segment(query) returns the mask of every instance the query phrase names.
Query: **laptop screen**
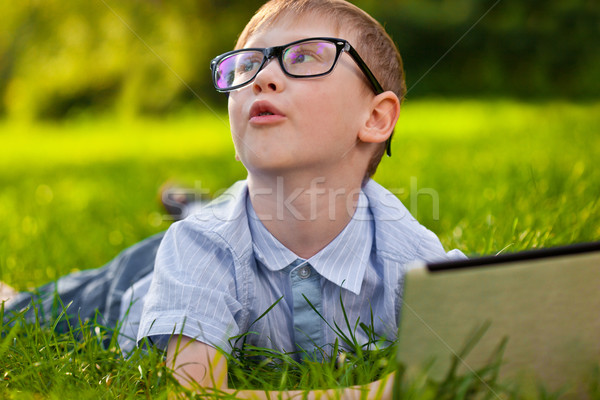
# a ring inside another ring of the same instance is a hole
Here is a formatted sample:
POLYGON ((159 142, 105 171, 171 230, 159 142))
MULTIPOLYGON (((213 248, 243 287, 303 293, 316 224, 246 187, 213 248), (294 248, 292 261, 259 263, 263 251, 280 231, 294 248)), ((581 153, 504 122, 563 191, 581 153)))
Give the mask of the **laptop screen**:
POLYGON ((571 246, 420 266, 412 269, 406 274, 399 337, 398 359, 409 368, 427 368, 432 378, 442 379, 456 360, 459 373, 471 373, 480 371, 501 359, 500 379, 510 381, 533 380, 552 390, 567 387, 577 391, 579 386, 591 379, 595 368, 600 367, 600 242, 571 246))

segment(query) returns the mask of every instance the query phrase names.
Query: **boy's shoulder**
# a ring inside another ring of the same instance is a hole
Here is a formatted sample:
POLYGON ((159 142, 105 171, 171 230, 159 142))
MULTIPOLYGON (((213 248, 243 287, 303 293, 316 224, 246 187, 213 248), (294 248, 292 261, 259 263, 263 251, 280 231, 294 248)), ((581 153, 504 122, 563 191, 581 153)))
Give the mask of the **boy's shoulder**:
POLYGON ((246 200, 248 193, 248 186, 246 180, 241 180, 236 182, 213 200, 209 202, 196 203, 191 206, 189 212, 189 216, 181 222, 185 222, 201 226, 204 228, 211 229, 225 228, 244 222, 247 217, 246 212, 246 200))
POLYGON ((186 218, 171 225, 169 229, 174 236, 186 236, 190 238, 196 238, 196 242, 211 243, 209 245, 228 249, 240 257, 252 251, 252 239, 248 228, 246 206, 246 201, 248 190, 247 182, 241 179, 212 201, 208 203, 197 203, 191 207, 186 218), (203 242, 202 238, 209 239, 203 242))
POLYGON ((416 260, 426 261, 435 261, 452 257, 465 257, 459 252, 446 253, 437 235, 419 223, 399 199, 393 193, 371 179, 364 185, 363 190, 369 201, 369 207, 372 214, 375 226, 376 252, 378 257, 386 258, 402 264, 406 264, 416 260))

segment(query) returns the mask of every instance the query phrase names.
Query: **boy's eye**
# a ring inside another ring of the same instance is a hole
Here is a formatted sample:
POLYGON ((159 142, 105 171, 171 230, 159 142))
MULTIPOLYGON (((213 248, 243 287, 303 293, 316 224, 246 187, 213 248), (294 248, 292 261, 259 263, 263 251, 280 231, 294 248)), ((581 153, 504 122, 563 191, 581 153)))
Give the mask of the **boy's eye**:
POLYGON ((316 41, 311 41, 288 47, 283 54, 283 63, 288 73, 298 76, 307 76, 323 74, 330 70, 335 61, 336 51, 336 47, 333 43, 316 41))
POLYGON ((261 52, 243 52, 232 55, 221 60, 217 67, 216 81, 219 88, 225 88, 242 83, 250 77, 261 65, 263 56, 261 52))
POLYGON ((283 56, 285 63, 291 65, 319 61, 323 58, 323 49, 319 43, 303 43, 303 44, 291 47, 285 50, 283 56))
POLYGON ((296 64, 315 61, 315 57, 314 55, 307 52, 299 53, 301 52, 291 52, 286 55, 287 62, 290 64, 296 64))
POLYGON ((239 53, 231 57, 232 61, 229 66, 229 70, 233 72, 236 78, 240 77, 244 77, 250 72, 256 71, 260 66, 263 60, 263 56, 262 53, 251 51, 249 52, 245 52, 239 53))
POLYGON ((255 57, 247 57, 240 59, 237 64, 236 71, 238 73, 245 73, 254 70, 260 66, 262 60, 255 57))

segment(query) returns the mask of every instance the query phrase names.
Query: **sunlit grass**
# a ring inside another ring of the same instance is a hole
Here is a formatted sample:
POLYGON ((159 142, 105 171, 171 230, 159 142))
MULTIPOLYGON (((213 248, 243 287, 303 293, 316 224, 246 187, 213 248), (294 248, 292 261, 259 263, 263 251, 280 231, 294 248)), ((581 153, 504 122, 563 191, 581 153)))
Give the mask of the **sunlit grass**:
POLYGON ((0 168, 11 168, 12 172, 31 172, 31 168, 67 166, 83 166, 95 163, 114 163, 120 161, 186 159, 203 156, 221 156, 232 153, 228 117, 224 114, 212 114, 196 115, 187 113, 165 119, 147 119, 123 120, 108 116, 96 119, 83 119, 58 123, 31 123, 3 122, 0 136, 5 145, 0 148, 0 168))
POLYGON ((399 196, 419 220, 438 234, 447 247, 457 247, 469 254, 486 254, 498 252, 508 246, 509 251, 600 239, 600 171, 596 166, 600 153, 600 104, 575 104, 556 102, 536 104, 497 100, 493 101, 429 101, 406 103, 395 136, 393 159, 385 159, 376 178, 385 186, 398 189, 399 196))
MULTIPOLYGON (((578 104, 555 102, 535 104, 501 100, 480 101, 458 100, 406 101, 394 138, 392 158, 384 159, 375 179, 394 191, 416 217, 439 235, 446 248, 458 248, 469 254, 486 254, 600 239, 600 171, 596 166, 600 155, 600 103, 578 104)), ((164 120, 146 119, 123 121, 110 116, 57 123, 36 123, 25 125, 9 121, 0 122, 0 222, 0 279, 20 289, 36 286, 74 270, 97 267, 112 259, 118 251, 154 233, 166 229, 170 222, 158 203, 157 193, 163 182, 171 180, 215 194, 246 175, 242 165, 235 161, 225 114, 195 114, 187 112, 164 120)), ((35 392, 54 399, 69 391, 76 398, 120 397, 164 397, 173 384, 161 373, 160 353, 137 354, 134 362, 123 362, 116 348, 101 349, 92 333, 82 341, 28 324, 16 331, 4 328, 0 351, 0 397, 33 398, 35 392)), ((300 387, 306 376, 341 377, 345 373, 312 365, 296 371, 291 364, 283 375, 277 370, 259 369, 247 359, 234 376, 241 384, 261 386, 260 378, 273 387, 300 387)), ((404 385, 404 393, 419 398, 433 398, 439 387, 421 376, 404 385)), ((467 377, 453 382, 458 398, 460 388, 470 388, 467 377)), ((390 356, 383 354, 373 361, 389 367, 390 356)), ((354 381, 373 377, 369 374, 350 378, 354 381)))
POLYGON ((158 204, 158 188, 168 180, 173 179, 200 190, 206 189, 214 192, 245 176, 243 167, 235 161, 226 116, 183 114, 168 120, 118 121, 109 117, 93 120, 81 120, 52 125, 43 123, 28 125, 4 122, 0 128, 3 145, 0 149, 0 216, 4 228, 0 234, 0 279, 10 282, 20 289, 37 285, 73 270, 99 266, 114 256, 117 251, 157 231, 166 229, 170 220, 163 220, 163 211, 158 204))

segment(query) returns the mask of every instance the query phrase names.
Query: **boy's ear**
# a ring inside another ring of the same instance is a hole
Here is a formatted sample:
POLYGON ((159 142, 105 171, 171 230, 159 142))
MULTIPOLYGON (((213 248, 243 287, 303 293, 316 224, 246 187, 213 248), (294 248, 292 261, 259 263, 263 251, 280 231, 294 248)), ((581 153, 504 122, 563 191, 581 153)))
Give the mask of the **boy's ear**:
POLYGON ((360 131, 358 136, 359 140, 369 143, 381 143, 386 141, 391 134, 399 117, 400 107, 400 102, 396 94, 390 91, 386 91, 374 97, 371 104, 371 111, 369 117, 360 131))

